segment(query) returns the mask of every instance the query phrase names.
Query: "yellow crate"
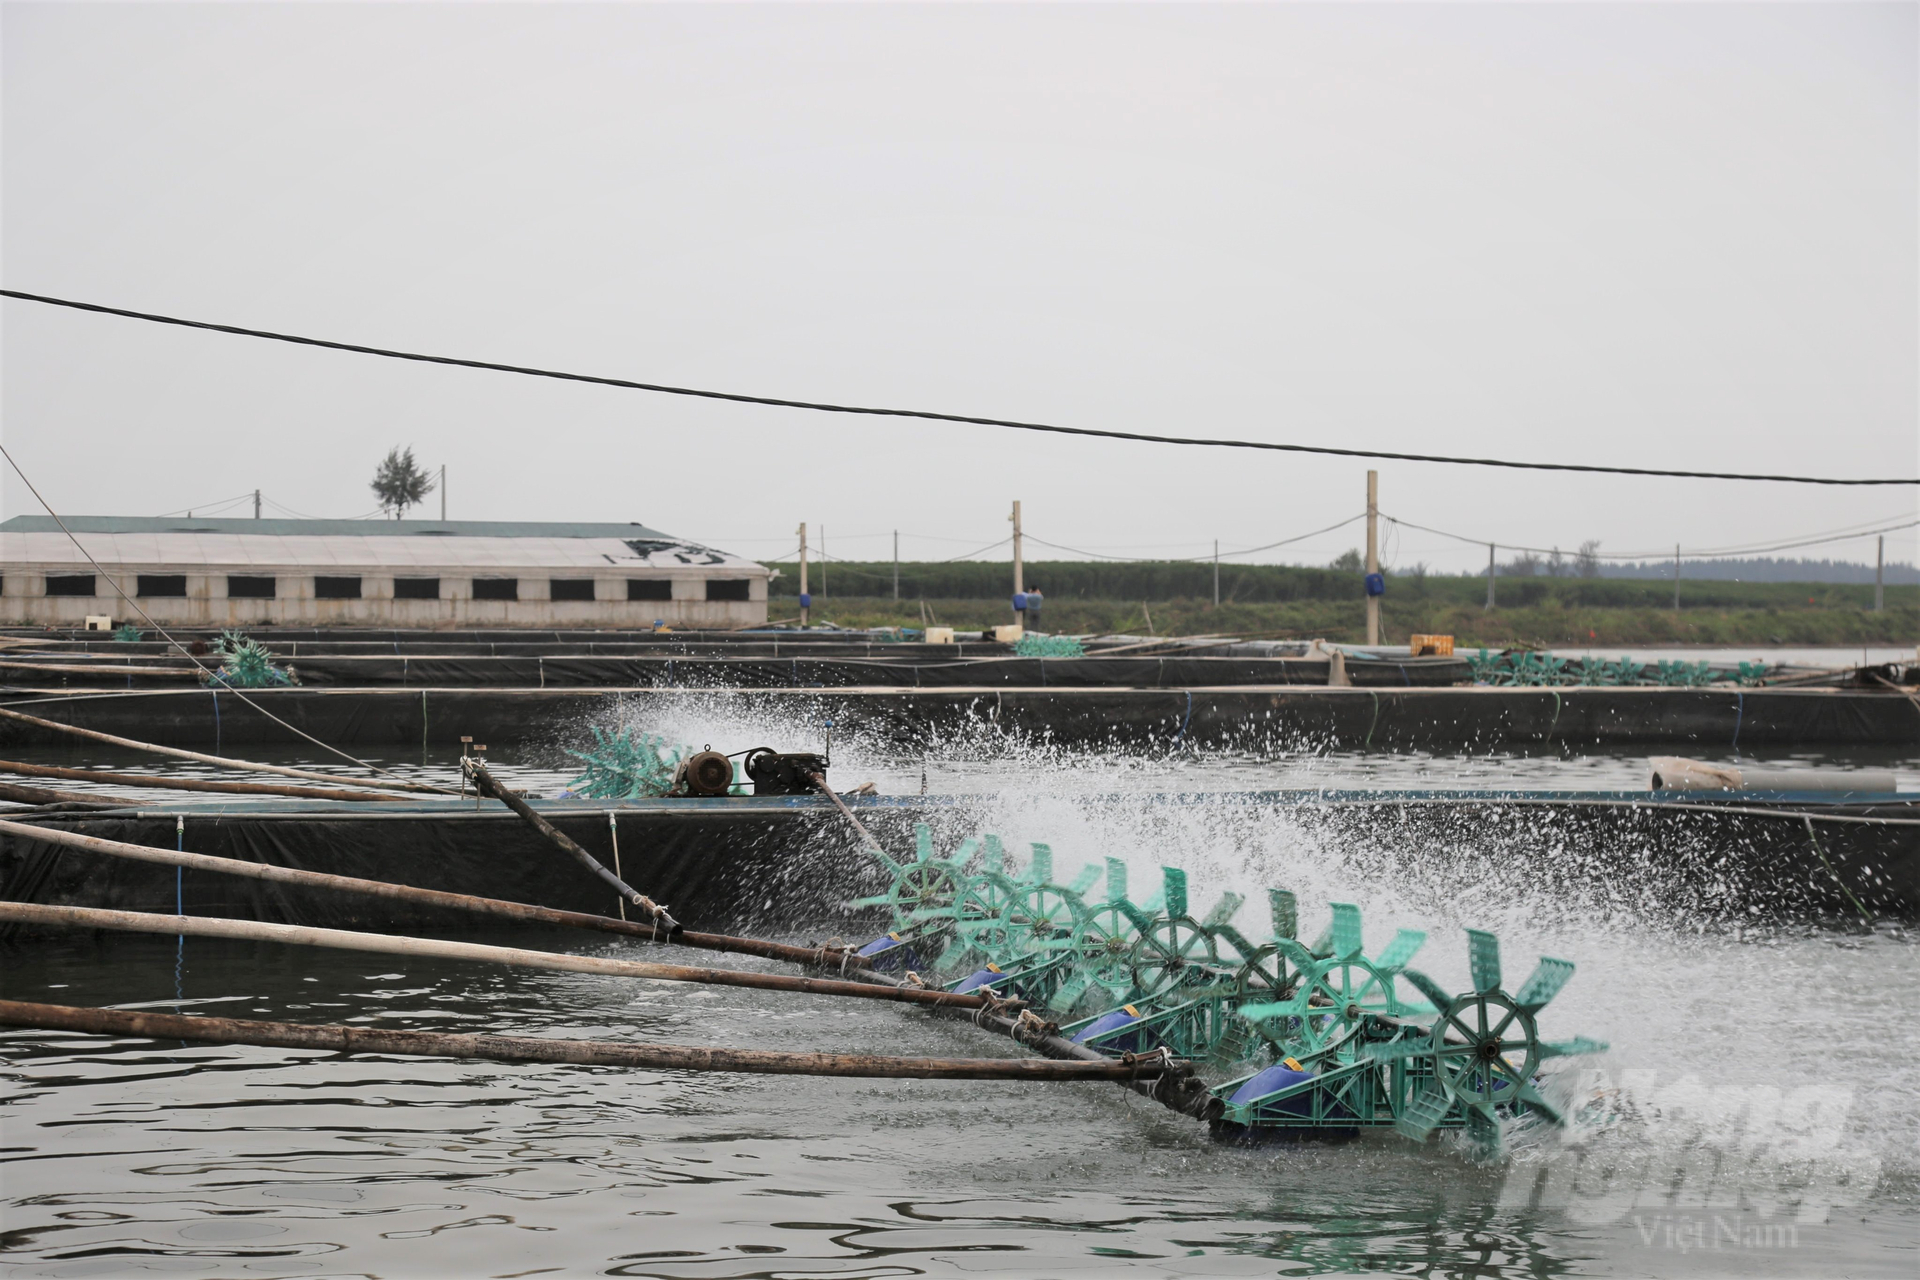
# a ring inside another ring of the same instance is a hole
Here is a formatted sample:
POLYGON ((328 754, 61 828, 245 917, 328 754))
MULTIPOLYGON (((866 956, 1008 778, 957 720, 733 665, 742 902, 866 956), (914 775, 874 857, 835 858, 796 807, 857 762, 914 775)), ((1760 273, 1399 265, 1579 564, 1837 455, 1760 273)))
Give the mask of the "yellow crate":
POLYGON ((1450 635, 1437 635, 1415 634, 1410 637, 1410 646, 1413 656, 1435 656, 1452 657, 1454 652, 1454 637, 1450 635))

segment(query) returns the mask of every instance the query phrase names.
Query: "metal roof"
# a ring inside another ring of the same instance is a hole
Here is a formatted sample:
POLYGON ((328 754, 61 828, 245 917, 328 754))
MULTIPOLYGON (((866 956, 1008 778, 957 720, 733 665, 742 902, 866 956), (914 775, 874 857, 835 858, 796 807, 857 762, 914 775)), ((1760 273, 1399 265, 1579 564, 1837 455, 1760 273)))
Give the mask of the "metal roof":
MULTIPOLYGON (((190 533, 250 534, 272 536, 446 536, 518 538, 641 538, 693 545, 635 522, 628 523, 353 519, 218 518, 95 516, 68 516, 61 518, 73 533, 133 534, 190 533)), ((0 533, 60 532, 60 523, 50 516, 20 515, 0 523, 0 533)))
MULTIPOLYGON (((611 569, 765 571, 758 564, 636 524, 435 521, 243 519, 201 520, 65 516, 66 525, 92 557, 107 567, 212 571, 397 570, 405 572, 611 569)), ((0 564, 27 564, 84 570, 88 560, 49 516, 19 516, 0 524, 0 564)))

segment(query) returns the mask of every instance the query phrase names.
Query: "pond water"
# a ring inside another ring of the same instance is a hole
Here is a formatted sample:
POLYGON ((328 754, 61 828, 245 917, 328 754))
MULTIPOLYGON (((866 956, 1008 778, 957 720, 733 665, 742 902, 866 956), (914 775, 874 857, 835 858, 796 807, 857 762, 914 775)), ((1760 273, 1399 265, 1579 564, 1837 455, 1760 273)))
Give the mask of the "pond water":
MULTIPOLYGON (((1905 929, 1757 928, 1634 909, 1602 894, 1546 896, 1522 874, 1464 884, 1417 856, 1357 872, 1321 840, 1256 820, 1085 804, 1086 797, 1307 786, 1619 788, 1644 784, 1645 754, 1116 756, 969 747, 938 759, 902 758, 858 739, 836 743, 835 782, 918 792, 966 793, 1010 840, 1051 839, 1065 870, 1112 852, 1142 873, 1163 861, 1191 869, 1200 908, 1215 887, 1295 886, 1312 933, 1332 898, 1361 905, 1372 952, 1401 924, 1432 931, 1417 965, 1453 990, 1468 980, 1462 925, 1495 929, 1514 979, 1544 953, 1576 961, 1576 978, 1541 1016, 1545 1037, 1607 1040, 1606 1053, 1558 1062, 1554 1088, 1591 1105, 1571 1130, 1516 1126, 1503 1161, 1486 1165, 1446 1135, 1423 1148, 1382 1133, 1347 1144, 1249 1147, 1213 1143, 1203 1127, 1111 1086, 724 1076, 309 1053, 0 1032, 0 1248, 13 1275, 357 1276, 598 1274, 679 1278, 1131 1275, 1262 1276, 1358 1271, 1470 1277, 1914 1275, 1920 1264, 1920 949, 1905 929)), ((197 939, 77 936, 4 948, 5 998, 302 1021, 785 1049, 998 1057, 1012 1047, 969 1026, 876 1004, 197 939)), ((696 717, 655 726, 677 742, 808 747, 814 727, 696 717)), ((691 952, 526 931, 468 936, 548 949, 703 961, 691 952)), ((555 789, 572 775, 559 738, 498 761, 518 785, 555 789)), ((1791 756, 1800 762, 1895 769, 1905 785, 1920 786, 1920 760, 1893 752, 1791 756)), ((90 749, 35 757, 112 767, 198 771, 90 749)), ((449 781, 451 756, 414 754, 392 768, 449 781)))

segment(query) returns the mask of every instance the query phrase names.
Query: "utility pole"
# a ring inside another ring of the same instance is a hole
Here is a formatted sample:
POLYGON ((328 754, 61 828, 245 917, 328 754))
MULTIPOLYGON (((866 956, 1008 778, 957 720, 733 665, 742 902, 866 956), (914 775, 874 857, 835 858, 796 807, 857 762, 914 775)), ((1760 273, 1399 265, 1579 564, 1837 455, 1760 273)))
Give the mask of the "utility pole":
POLYGON ((820 541, 820 554, 822 561, 821 567, 823 594, 828 594, 828 564, 829 558, 826 548, 826 538, 825 529, 823 523, 820 541))
POLYGON ((1674 563, 1674 573, 1673 577, 1674 589, 1673 607, 1676 612, 1680 610, 1680 586, 1681 564, 1681 552, 1680 545, 1676 544, 1674 563))
POLYGON ((1013 527, 1012 543, 1014 595, 1024 594, 1021 504, 1020 500, 1013 500, 1010 518, 1013 527))
POLYGON ((1213 606, 1218 609, 1220 602, 1219 565, 1219 541, 1214 539, 1213 606))
POLYGON ((1495 559, 1496 549, 1495 544, 1489 543, 1488 579, 1486 609, 1491 610, 1495 608, 1495 587, 1496 565, 1495 559))
POLYGON ((896 602, 899 598, 899 566, 898 529, 893 534, 893 597, 896 602))
MULTIPOLYGON (((1378 471, 1368 470, 1367 475, 1366 537, 1366 572, 1370 577, 1379 571, 1377 522, 1378 518, 1378 471)), ((1369 590, 1366 599, 1366 643, 1371 646, 1380 644, 1380 626, 1379 598, 1369 590)))
POLYGON ((444 523, 447 519, 446 464, 440 466, 439 489, 441 502, 440 519, 444 523))
POLYGON ((802 627, 808 625, 811 599, 808 589, 807 536, 807 525, 803 522, 798 526, 799 548, 799 575, 800 623, 802 627))
POLYGON ((257 520, 261 518, 261 489, 255 489, 253 497, 254 518, 257 520))
POLYGON ((1876 569, 1874 603, 1874 612, 1884 612, 1884 534, 1877 538, 1876 569))

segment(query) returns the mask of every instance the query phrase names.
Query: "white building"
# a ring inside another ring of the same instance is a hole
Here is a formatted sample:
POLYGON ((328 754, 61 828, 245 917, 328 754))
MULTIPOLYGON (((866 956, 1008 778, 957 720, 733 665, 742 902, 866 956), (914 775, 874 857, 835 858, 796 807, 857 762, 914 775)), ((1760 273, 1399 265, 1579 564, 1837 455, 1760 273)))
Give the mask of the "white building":
POLYGON ((48 516, 19 516, 0 524, 0 625, 80 627, 89 615, 140 623, 122 591, 159 625, 218 627, 249 625, 490 626, 643 628, 661 620, 677 628, 734 628, 766 622, 768 568, 639 525, 405 520, 192 519, 123 517, 64 517, 80 547, 48 516))

